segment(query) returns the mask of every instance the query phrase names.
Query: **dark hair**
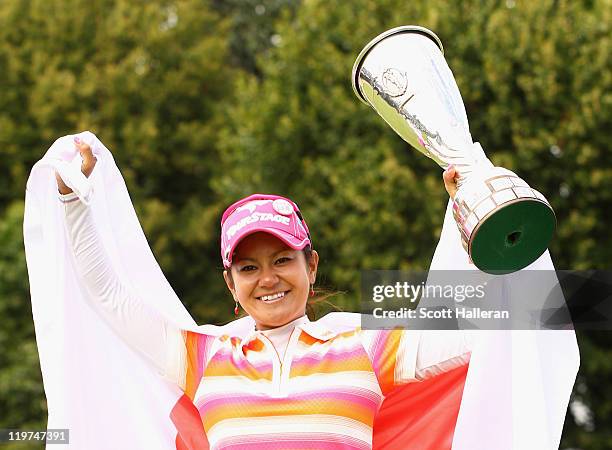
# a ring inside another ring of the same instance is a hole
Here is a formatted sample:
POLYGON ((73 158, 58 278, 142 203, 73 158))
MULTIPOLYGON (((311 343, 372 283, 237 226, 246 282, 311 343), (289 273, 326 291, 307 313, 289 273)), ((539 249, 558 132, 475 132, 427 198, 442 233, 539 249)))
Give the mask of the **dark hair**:
MULTIPOLYGON (((339 307, 328 300, 333 297, 343 293, 343 292, 321 287, 314 288, 314 296, 308 298, 306 306, 306 314, 310 320, 316 321, 317 311, 321 306, 326 305, 337 311, 341 310, 339 307)), ((307 245, 302 251, 306 259, 306 262, 309 263, 312 257, 312 249, 310 245, 307 245)))
MULTIPOLYGON (((310 320, 316 320, 317 311, 322 305, 326 305, 332 309, 338 311, 342 311, 339 307, 328 300, 330 298, 343 293, 343 292, 321 287, 314 287, 314 296, 308 298, 306 306, 306 314, 310 320)), ((309 263, 313 255, 311 246, 308 245, 302 249, 306 262, 309 263)), ((227 271, 229 278, 233 281, 231 267, 227 271)))

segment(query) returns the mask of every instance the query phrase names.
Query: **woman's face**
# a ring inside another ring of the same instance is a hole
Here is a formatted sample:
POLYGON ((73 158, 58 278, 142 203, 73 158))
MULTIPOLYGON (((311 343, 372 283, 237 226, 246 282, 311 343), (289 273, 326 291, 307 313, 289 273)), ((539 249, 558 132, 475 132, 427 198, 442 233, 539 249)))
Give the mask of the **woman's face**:
POLYGON ((313 249, 311 260, 307 262, 303 251, 292 249, 279 239, 268 233, 258 232, 244 238, 238 245, 232 259, 231 279, 226 269, 224 277, 229 289, 245 311, 255 320, 257 329, 262 330, 274 328, 284 325, 304 315, 310 287, 315 281, 319 255, 313 249))

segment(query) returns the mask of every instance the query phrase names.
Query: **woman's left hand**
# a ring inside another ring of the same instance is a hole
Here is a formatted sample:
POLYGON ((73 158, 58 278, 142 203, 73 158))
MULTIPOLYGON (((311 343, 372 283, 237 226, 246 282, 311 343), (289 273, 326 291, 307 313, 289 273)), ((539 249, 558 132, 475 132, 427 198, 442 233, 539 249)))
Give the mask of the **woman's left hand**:
MULTIPOLYGON (((74 136, 74 145, 79 152, 82 158, 81 171, 86 177, 90 176, 97 162, 97 158, 93 154, 91 147, 77 136, 74 136)), ((55 173, 59 192, 64 195, 74 192, 64 182, 57 171, 55 173)))
POLYGON ((449 166, 443 173, 443 178, 445 187, 451 199, 454 200, 455 195, 457 191, 457 183, 455 178, 459 175, 458 174, 454 166, 449 166))

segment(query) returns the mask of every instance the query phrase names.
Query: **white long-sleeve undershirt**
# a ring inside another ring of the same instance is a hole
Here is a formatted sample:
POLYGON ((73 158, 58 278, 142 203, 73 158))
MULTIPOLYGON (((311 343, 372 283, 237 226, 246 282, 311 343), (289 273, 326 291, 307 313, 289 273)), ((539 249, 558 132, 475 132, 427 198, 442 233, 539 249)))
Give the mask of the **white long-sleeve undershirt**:
POLYGON ((152 308, 142 301, 120 281, 101 242, 92 217, 90 208, 79 200, 74 194, 60 195, 64 206, 68 234, 78 271, 88 292, 90 304, 114 331, 131 347, 137 351, 153 364, 161 375, 181 386, 184 382, 182 370, 185 351, 184 337, 181 330, 167 321, 152 308))

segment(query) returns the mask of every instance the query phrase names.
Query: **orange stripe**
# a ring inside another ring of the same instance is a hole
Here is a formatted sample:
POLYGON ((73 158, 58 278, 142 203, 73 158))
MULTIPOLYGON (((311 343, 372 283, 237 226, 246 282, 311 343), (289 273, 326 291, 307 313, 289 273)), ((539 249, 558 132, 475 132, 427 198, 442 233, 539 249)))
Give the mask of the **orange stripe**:
POLYGON ((373 415, 372 410, 355 403, 340 402, 336 399, 312 399, 314 400, 302 401, 289 400, 288 402, 279 403, 263 404, 257 401, 250 403, 240 402, 239 410, 234 402, 230 403, 226 406, 218 406, 211 410, 206 409, 203 419, 205 429, 208 431, 212 425, 216 424, 223 420, 229 419, 255 417, 282 416, 321 414, 336 416, 343 418, 350 418, 369 426, 373 426, 373 415))
POLYGON ((202 375, 200 365, 198 361, 198 350, 199 334, 189 331, 184 332, 187 357, 186 380, 185 379, 186 385, 185 394, 193 401, 194 397, 202 375))
POLYGON ((263 380, 272 381, 273 374, 272 369, 264 371, 260 370, 244 371, 240 371, 227 365, 223 366, 219 365, 218 367, 214 367, 208 366, 205 372, 205 377, 243 377, 247 381, 258 381, 263 380))
POLYGON ((303 344, 309 347, 315 343, 320 341, 321 340, 315 338, 304 332, 302 332, 299 337, 298 341, 303 344))
POLYGON ((247 361, 242 361, 239 367, 234 366, 227 355, 222 358, 213 358, 207 366, 204 375, 206 377, 221 377, 225 376, 238 377, 243 377, 248 380, 257 381, 263 379, 271 381, 273 376, 273 367, 271 363, 265 363, 258 367, 253 366, 247 361))
POLYGON ((302 362, 297 357, 292 363, 290 377, 304 376, 318 373, 325 374, 330 374, 347 371, 360 371, 372 373, 372 365, 365 351, 356 354, 349 356, 344 356, 335 361, 322 359, 315 363, 310 360, 302 362))
POLYGON ((397 354, 399 347, 402 334, 402 330, 391 330, 386 333, 386 338, 383 344, 384 351, 379 355, 375 364, 379 366, 379 382, 384 393, 393 388, 395 381, 395 369, 397 358, 397 354))

